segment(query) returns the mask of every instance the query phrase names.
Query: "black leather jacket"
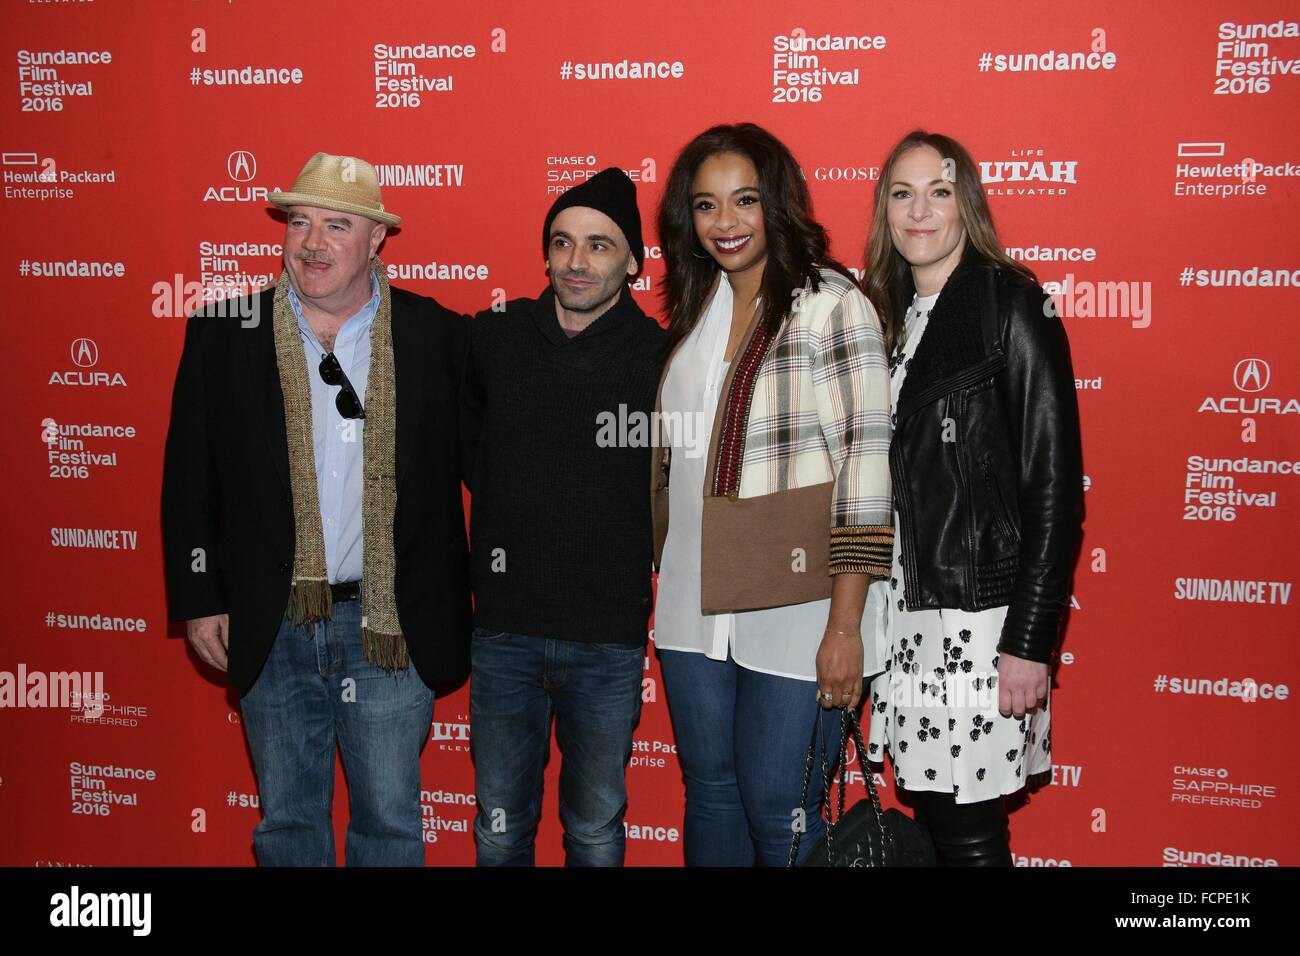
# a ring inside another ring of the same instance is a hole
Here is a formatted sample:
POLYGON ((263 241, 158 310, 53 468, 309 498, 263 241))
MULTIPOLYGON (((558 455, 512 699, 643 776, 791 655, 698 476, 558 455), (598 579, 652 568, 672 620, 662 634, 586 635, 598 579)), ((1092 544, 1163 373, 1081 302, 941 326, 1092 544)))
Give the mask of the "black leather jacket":
MULTIPOLYGON (((907 608, 958 608, 969 611, 1009 606, 997 650, 1033 661, 1052 662, 1081 536, 1083 501, 1080 431, 1074 378, 1065 330, 1042 290, 1026 278, 1004 268, 994 268, 969 249, 932 308, 925 334, 911 358, 898 402, 890 458, 907 608)), ((905 307, 913 291, 908 287, 899 305, 905 307)))

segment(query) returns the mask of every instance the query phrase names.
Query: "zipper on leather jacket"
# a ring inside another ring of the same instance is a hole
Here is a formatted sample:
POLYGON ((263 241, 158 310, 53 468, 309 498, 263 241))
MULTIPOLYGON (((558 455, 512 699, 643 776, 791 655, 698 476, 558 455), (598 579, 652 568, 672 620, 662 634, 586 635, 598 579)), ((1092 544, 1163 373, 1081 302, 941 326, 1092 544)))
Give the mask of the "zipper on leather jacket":
POLYGON ((1009 543, 1015 543, 1018 539, 1009 521, 1007 508, 995 475, 987 458, 983 458, 980 462, 987 488, 990 493, 994 514, 995 521, 1009 543))
POLYGON ((906 415, 944 395, 949 395, 985 379, 999 371, 1006 365, 1005 355, 996 351, 993 355, 957 375, 937 382, 910 399, 906 404, 906 415))
MULTIPOLYGON (((965 579, 965 591, 972 596, 975 592, 973 561, 969 558, 976 553, 972 520, 966 526, 966 551, 967 559, 963 561, 962 572, 965 579)), ((971 492, 969 476, 964 466, 962 449, 959 443, 954 443, 953 452, 962 489, 962 501, 971 502, 971 492)), ((958 436, 963 430, 965 409, 963 396, 959 401, 959 416, 953 420, 958 420, 958 436)), ((951 392, 946 401, 944 412, 945 419, 952 417, 953 394, 951 392)))
POLYGON ((915 607, 919 605, 919 586, 917 572, 915 537, 910 515, 911 505, 899 446, 895 441, 891 446, 889 457, 895 504, 898 515, 898 527, 895 532, 900 541, 900 560, 904 570, 904 599, 907 606, 915 607))

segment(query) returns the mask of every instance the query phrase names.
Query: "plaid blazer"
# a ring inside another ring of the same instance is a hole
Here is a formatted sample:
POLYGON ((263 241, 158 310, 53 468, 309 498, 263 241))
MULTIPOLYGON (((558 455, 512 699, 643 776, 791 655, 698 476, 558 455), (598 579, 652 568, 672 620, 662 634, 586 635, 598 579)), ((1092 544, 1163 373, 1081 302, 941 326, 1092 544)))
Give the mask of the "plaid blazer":
MULTIPOLYGON (((828 573, 866 573, 874 577, 888 577, 892 560, 893 518, 888 452, 891 438, 889 369, 879 322, 870 302, 848 278, 822 268, 817 292, 806 285, 752 377, 738 442, 725 440, 728 397, 737 388, 736 373, 744 374, 740 359, 762 323, 757 312, 724 382, 722 400, 711 437, 705 495, 713 494, 719 468, 739 466, 739 479, 729 496, 751 498, 833 481, 826 527, 830 539, 828 573)), ((671 448, 664 448, 657 458, 651 496, 656 499, 656 562, 666 535, 667 511, 655 490, 666 490, 671 448)), ((703 546, 707 557, 711 546, 707 533, 703 546)))

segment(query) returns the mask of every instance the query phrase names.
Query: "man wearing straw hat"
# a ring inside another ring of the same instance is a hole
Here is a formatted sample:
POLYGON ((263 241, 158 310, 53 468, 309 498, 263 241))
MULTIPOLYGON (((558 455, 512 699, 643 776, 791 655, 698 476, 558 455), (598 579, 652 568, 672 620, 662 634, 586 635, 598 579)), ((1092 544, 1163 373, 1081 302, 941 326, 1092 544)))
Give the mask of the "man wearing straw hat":
POLYGON ((162 515, 167 588, 172 619, 185 621, 189 641, 201 661, 228 674, 241 699, 242 717, 258 780, 262 817, 253 837, 261 865, 334 865, 335 853, 330 811, 337 749, 341 752, 351 795, 345 859, 349 865, 423 865, 419 754, 429 732, 434 685, 458 681, 468 673, 470 609, 457 416, 459 386, 468 343, 467 320, 425 297, 390 286, 377 249, 400 218, 385 209, 373 167, 361 159, 316 153, 287 193, 274 192, 269 200, 287 214, 283 272, 277 284, 240 303, 213 306, 189 319, 175 387, 164 465, 162 515))

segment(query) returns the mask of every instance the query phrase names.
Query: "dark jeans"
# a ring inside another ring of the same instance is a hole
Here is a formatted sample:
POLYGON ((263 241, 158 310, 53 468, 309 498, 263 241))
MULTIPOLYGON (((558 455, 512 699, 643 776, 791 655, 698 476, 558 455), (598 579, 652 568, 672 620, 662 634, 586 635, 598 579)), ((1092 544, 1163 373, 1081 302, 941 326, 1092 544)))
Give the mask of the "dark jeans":
POLYGON ((816 701, 816 683, 766 674, 738 666, 730 657, 725 662, 713 660, 702 653, 664 650, 658 653, 687 794, 683 836, 686 866, 786 866, 797 820, 804 824, 799 856, 801 861, 823 836, 821 766, 822 735, 836 760, 842 715, 840 710, 821 711, 816 701), (815 722, 819 715, 822 723, 809 793, 801 815, 798 810, 806 757, 815 722))
POLYGON ((562 758, 559 786, 559 804, 567 866, 622 866, 625 847, 623 820, 627 804, 626 769, 631 753, 633 731, 639 719, 645 646, 578 642, 491 631, 475 627, 472 645, 471 710, 471 750, 475 766, 477 807, 475 826, 478 866, 531 866, 534 862, 534 844, 541 811, 544 768, 549 754, 552 717, 562 758))
POLYGON ((424 866, 420 795, 419 754, 429 735, 434 695, 412 666, 393 675, 364 658, 358 602, 352 601, 333 605, 332 619, 301 628, 284 619, 262 671, 241 704, 242 719, 255 766, 263 816, 253 835, 259 865, 334 866, 335 850, 331 819, 336 749, 341 753, 348 783, 350 816, 344 850, 348 866, 424 866))

